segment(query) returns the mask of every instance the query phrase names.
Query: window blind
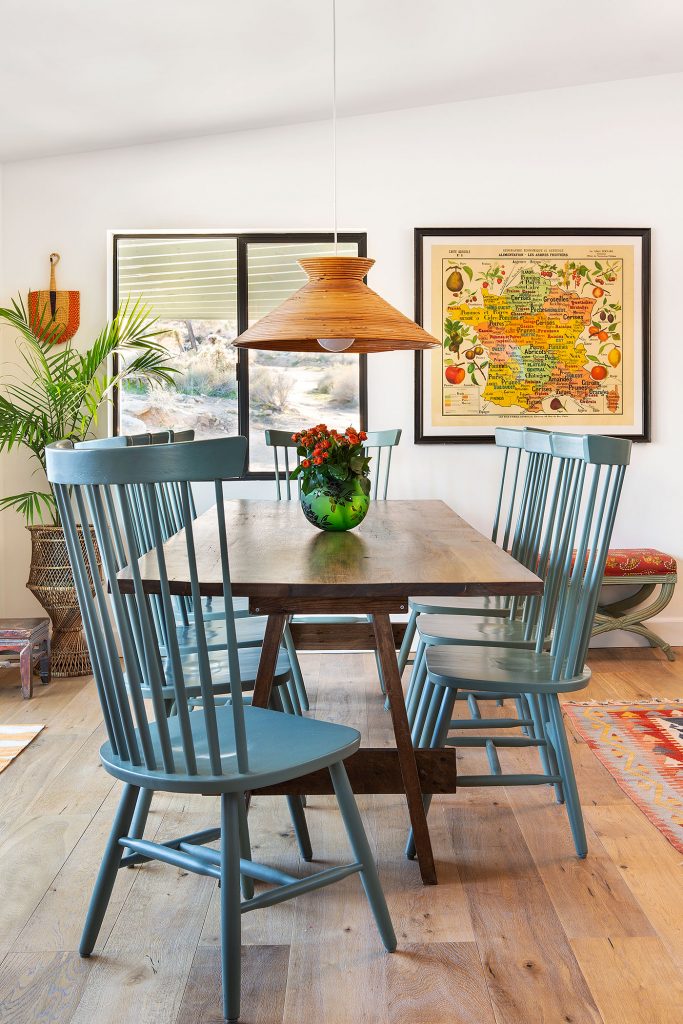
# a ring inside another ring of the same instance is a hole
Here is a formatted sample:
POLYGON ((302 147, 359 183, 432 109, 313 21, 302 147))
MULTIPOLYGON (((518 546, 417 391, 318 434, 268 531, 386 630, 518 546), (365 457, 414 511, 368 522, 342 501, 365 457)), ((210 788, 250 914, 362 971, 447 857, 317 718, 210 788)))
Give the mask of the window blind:
MULTIPOLYGON (((161 320, 237 320, 237 245, 235 237, 202 236, 201 238, 177 237, 158 239, 141 237, 119 238, 117 252, 119 301, 142 299, 161 320)), ((332 243, 249 243, 247 247, 248 295, 249 320, 251 324, 270 311, 305 283, 306 275, 296 262, 301 258, 333 254, 332 243)), ((357 256, 358 245, 354 242, 338 244, 338 255, 357 256)))

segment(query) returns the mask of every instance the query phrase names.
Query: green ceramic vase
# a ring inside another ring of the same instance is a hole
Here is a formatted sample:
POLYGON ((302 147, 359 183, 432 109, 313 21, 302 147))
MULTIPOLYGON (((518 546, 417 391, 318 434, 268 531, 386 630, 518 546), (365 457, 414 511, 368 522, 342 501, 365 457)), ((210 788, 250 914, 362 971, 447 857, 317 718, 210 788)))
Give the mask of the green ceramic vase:
POLYGON ((357 478, 351 487, 350 493, 336 490, 331 482, 325 488, 317 488, 306 494, 301 494, 301 504, 304 514, 309 522, 319 529, 327 531, 348 531, 359 525, 365 517, 371 500, 368 495, 364 494, 357 478))

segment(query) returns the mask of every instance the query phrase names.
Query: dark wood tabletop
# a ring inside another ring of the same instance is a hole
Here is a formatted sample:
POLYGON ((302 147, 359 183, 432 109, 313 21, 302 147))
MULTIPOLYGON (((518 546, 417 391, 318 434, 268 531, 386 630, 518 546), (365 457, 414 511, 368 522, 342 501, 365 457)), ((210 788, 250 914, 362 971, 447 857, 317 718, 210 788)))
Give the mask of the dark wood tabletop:
MULTIPOLYGON (((234 595, 261 598, 361 597, 368 599, 396 599, 424 595, 525 595, 542 593, 543 585, 540 579, 438 500, 412 501, 390 500, 373 502, 365 521, 351 533, 325 533, 309 525, 296 501, 237 500, 225 502, 231 576, 234 595)), ((222 593, 215 507, 199 516, 194 527, 200 589, 204 596, 218 596, 222 593)), ((173 593, 188 594, 190 589, 184 533, 179 534, 164 546, 168 575, 173 593)), ((151 553, 140 560, 141 579, 149 593, 159 589, 156 553, 151 553)), ((123 592, 133 588, 128 568, 118 575, 123 592)))

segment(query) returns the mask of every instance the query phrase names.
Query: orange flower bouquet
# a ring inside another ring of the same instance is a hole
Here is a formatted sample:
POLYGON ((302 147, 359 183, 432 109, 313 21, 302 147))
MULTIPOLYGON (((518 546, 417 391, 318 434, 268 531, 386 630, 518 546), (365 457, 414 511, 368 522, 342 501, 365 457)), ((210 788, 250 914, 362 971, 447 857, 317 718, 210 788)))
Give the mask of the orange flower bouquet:
POLYGON ((290 475, 292 479, 300 478, 302 507, 305 515, 313 525, 326 530, 347 530, 359 524, 367 512, 370 491, 369 468, 370 459, 363 444, 367 437, 366 433, 349 426, 343 434, 323 424, 292 434, 292 440, 297 442, 297 454, 301 460, 290 475))

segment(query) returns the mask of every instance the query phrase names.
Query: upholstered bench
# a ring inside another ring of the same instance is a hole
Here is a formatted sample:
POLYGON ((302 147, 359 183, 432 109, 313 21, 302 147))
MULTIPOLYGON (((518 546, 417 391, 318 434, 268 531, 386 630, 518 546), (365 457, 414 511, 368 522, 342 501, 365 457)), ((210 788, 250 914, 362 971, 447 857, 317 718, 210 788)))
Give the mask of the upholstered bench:
POLYGON ((637 591, 631 596, 612 602, 599 605, 592 634, 597 635, 614 630, 623 630, 646 637, 652 647, 659 647, 671 662, 675 656, 669 644, 647 626, 646 622, 664 609, 672 599, 677 579, 677 564, 675 558, 655 549, 647 548, 630 549, 611 549, 608 554, 603 582, 603 586, 617 585, 638 587, 637 591), (647 601, 655 593, 653 600, 647 601))

